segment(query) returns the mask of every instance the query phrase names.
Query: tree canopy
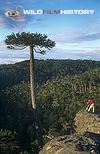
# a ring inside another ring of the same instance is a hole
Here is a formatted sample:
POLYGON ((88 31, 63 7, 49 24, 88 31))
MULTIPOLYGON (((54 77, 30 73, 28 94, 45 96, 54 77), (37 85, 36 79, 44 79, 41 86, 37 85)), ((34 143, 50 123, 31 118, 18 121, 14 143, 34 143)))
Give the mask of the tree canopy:
POLYGON ((36 52, 39 53, 45 53, 45 49, 49 49, 55 46, 55 42, 50 40, 47 35, 38 33, 20 32, 22 33, 12 33, 12 34, 7 36, 5 40, 5 42, 8 46, 9 49, 17 49, 17 50, 26 48, 26 47, 30 46, 34 47, 36 52))

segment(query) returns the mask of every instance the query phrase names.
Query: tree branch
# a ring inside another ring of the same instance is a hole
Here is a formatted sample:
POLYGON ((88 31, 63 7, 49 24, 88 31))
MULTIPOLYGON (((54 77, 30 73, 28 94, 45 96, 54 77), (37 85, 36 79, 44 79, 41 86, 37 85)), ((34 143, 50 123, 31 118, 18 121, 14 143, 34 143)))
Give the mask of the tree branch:
POLYGON ((12 46, 14 45, 8 45, 7 48, 10 49, 18 50, 22 50, 26 48, 27 48, 27 46, 21 47, 16 45, 12 46), (15 48, 15 46, 16 46, 16 47, 15 48), (16 48, 17 47, 19 48, 16 48))
POLYGON ((38 52, 35 48, 35 51, 36 53, 45 54, 46 51, 44 50, 42 50, 38 47, 40 46, 36 46, 39 51, 38 52))

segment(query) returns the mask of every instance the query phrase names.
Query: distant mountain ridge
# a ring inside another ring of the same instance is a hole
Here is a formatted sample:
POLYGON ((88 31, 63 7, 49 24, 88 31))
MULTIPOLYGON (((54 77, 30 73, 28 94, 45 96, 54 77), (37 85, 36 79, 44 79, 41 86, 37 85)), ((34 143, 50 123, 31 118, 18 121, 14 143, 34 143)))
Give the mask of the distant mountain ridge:
MULTIPOLYGON (((62 77, 69 75, 81 74, 82 73, 86 71, 100 67, 100 61, 84 60, 35 60, 35 67, 36 81, 39 85, 40 84, 47 81, 48 80, 53 79, 51 78, 56 78, 57 76, 62 77)), ((0 89, 6 89, 4 88, 8 87, 21 83, 22 81, 26 82, 29 81, 29 61, 24 61, 23 62, 15 63, 17 64, 0 65, 0 89)))

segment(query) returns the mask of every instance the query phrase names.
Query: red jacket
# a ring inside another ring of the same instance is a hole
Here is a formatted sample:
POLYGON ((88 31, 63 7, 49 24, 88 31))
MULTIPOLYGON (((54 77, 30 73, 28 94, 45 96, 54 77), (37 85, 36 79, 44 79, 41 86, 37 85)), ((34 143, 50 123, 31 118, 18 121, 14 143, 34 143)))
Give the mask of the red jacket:
POLYGON ((88 100, 87 104, 89 105, 94 104, 94 101, 92 100, 88 100))

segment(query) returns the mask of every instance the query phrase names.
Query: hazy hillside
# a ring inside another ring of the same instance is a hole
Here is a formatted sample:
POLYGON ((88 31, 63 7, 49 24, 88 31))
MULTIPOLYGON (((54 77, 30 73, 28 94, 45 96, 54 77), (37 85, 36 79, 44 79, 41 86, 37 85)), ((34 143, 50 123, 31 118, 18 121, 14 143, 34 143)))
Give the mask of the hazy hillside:
MULTIPOLYGON (((67 75, 71 75, 80 74, 91 69, 97 68, 100 67, 100 61, 82 60, 36 60, 35 62, 35 66, 36 82, 40 84, 50 79, 57 77, 57 76, 62 77, 66 76, 67 75)), ((0 89, 3 89, 9 86, 15 85, 21 82, 21 81, 25 81, 25 82, 29 81, 29 61, 26 61, 22 62, 10 65, 0 65, 0 89)))

